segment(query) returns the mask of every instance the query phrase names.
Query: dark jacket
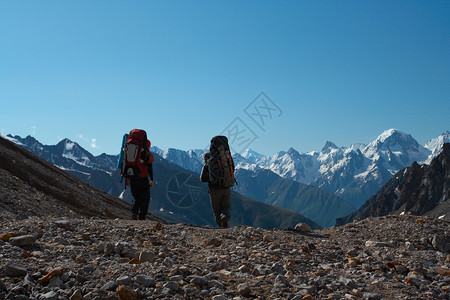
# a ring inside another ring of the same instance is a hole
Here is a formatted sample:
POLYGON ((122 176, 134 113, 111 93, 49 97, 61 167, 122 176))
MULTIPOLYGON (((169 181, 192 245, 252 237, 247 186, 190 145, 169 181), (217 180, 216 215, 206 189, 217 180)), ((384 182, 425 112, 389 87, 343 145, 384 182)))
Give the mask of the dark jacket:
POLYGON ((210 190, 215 190, 230 189, 227 187, 225 187, 217 185, 213 185, 210 180, 209 173, 209 167, 207 163, 205 163, 202 169, 202 171, 200 176, 200 180, 203 182, 207 182, 210 190))

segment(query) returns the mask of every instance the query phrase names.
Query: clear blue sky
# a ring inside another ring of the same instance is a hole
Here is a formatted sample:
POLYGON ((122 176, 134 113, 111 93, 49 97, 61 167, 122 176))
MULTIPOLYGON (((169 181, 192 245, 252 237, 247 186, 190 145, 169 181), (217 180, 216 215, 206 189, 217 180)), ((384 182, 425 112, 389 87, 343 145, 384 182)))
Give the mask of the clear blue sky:
POLYGON ((244 124, 259 137, 250 144, 251 149, 269 155, 293 147, 301 152, 320 150, 327 140, 346 147, 355 142, 369 143, 386 129, 395 128, 410 134, 422 144, 450 129, 450 1, 136 1, 20 1, 0 0, 0 129, 2 134, 32 135, 45 144, 54 144, 66 137, 79 143, 94 154, 118 154, 123 133, 133 128, 147 129, 153 145, 163 148, 173 147, 181 149, 202 148, 208 144, 209 139, 235 123, 244 124), (263 91, 279 109, 259 127, 245 112, 248 105, 252 109, 257 102, 251 102, 263 91))

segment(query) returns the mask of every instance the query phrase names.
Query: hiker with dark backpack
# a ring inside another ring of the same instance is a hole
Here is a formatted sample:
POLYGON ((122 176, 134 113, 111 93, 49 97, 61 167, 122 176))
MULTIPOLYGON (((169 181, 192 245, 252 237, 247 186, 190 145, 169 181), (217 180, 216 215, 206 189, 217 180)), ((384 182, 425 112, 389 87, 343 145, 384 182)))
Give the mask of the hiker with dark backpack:
POLYGON ((205 153, 204 157, 205 163, 202 169, 201 178, 201 182, 208 182, 210 199, 216 223, 219 227, 228 228, 228 222, 230 218, 231 202, 230 196, 231 194, 230 188, 235 184, 234 172, 235 166, 229 149, 228 140, 225 136, 217 136, 211 139, 210 152, 205 153))
POLYGON ((130 186, 133 197, 132 208, 131 206, 132 219, 137 220, 145 220, 149 208, 150 198, 150 189, 154 187, 153 168, 152 164, 154 160, 154 156, 150 151, 151 144, 145 131, 140 129, 132 129, 129 134, 125 134, 123 138, 121 151, 119 157, 118 168, 121 168, 122 180, 125 176, 125 187, 130 186))

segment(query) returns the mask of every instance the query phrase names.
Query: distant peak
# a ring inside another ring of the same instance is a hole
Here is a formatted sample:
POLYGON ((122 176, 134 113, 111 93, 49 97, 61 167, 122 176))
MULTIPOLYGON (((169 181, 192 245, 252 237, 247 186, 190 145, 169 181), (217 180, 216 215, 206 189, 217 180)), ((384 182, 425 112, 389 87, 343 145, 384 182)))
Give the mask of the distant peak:
POLYGON ((64 145, 68 143, 73 143, 69 138, 65 138, 61 140, 60 140, 58 144, 64 144, 64 145))
POLYGON ((375 148, 384 147, 402 146, 411 147, 409 146, 419 147, 418 143, 412 136, 401 131, 396 129, 388 129, 381 134, 372 142, 367 147, 377 147, 375 148))
POLYGON ((37 141, 35 138, 30 135, 26 136, 24 140, 28 142, 28 141, 32 141, 33 142, 37 141))
POLYGON ((297 153, 299 152, 292 147, 290 147, 287 152, 289 154, 293 153, 297 153))
POLYGON ((329 141, 327 141, 322 149, 322 152, 329 152, 329 150, 334 149, 338 149, 338 148, 333 142, 329 141))
POLYGON ((251 149, 246 149, 241 155, 241 156, 246 158, 253 157, 263 157, 263 155, 251 149))
POLYGON ((383 134, 391 135, 392 134, 398 131, 397 129, 393 128, 389 129, 388 129, 383 132, 383 134))
POLYGON ((383 133, 378 136, 377 140, 383 142, 391 137, 397 136, 403 138, 407 137, 408 135, 405 133, 397 129, 392 128, 392 129, 385 130, 383 133))

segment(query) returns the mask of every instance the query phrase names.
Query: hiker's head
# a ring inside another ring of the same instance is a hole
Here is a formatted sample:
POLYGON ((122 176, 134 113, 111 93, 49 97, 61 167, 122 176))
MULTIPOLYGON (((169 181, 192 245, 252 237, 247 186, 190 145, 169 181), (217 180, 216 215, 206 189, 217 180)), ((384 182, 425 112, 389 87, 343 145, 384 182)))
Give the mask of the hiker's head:
POLYGON ((210 152, 206 152, 204 155, 204 159, 205 163, 209 160, 210 156, 210 152))

